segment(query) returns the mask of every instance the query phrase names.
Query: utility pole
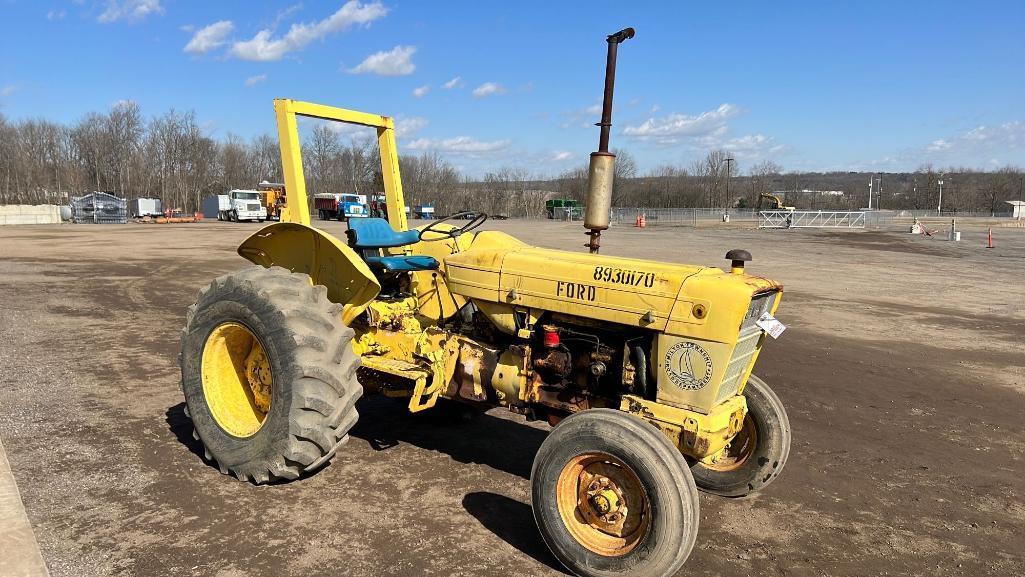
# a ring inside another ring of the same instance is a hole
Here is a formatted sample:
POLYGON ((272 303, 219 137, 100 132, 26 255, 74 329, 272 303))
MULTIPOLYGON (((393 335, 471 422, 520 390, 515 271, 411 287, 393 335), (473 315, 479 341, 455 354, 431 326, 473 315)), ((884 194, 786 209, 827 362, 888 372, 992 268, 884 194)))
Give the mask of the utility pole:
POLYGON ((877 183, 876 192, 877 196, 876 203, 876 208, 877 210, 881 209, 881 197, 882 193, 881 178, 880 174, 877 179, 877 183))
POLYGON ((942 207, 942 188, 944 183, 943 178, 943 173, 938 180, 939 192, 939 196, 937 212, 940 216, 942 207))
POLYGON ((870 176, 869 186, 868 201, 868 210, 872 210, 873 187, 875 178, 874 176, 870 176))
POLYGON ((727 157, 725 160, 727 164, 726 187, 726 197, 724 200, 724 208, 728 209, 728 205, 730 201, 729 193, 729 189, 731 174, 731 166, 734 161, 733 157, 727 157))

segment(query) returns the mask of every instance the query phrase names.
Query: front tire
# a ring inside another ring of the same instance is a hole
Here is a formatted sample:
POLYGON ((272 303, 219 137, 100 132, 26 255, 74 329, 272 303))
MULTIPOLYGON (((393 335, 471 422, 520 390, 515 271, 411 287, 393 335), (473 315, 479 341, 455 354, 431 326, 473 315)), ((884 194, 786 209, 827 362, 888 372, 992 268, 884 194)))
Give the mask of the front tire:
POLYGON ((542 536, 556 558, 574 574, 584 577, 611 577, 626 574, 657 577, 673 575, 686 562, 695 542, 699 521, 698 495, 689 469, 679 450, 659 431, 646 422, 617 410, 592 409, 571 415, 559 423, 542 444, 534 461, 531 476, 533 513, 542 536))
POLYGON ((220 277, 201 291, 197 303, 190 307, 182 339, 181 367, 183 391, 196 436, 204 445, 207 458, 216 461, 220 471, 257 484, 294 479, 327 463, 348 439, 347 433, 359 417, 354 404, 363 392, 355 376, 360 361, 350 346, 354 332, 340 321, 341 306, 328 301, 325 287, 312 285, 308 275, 292 273, 281 267, 264 268, 255 266, 220 277))
POLYGON ((789 456, 791 440, 791 428, 783 403, 767 384, 752 374, 743 393, 747 397, 748 411, 741 430, 724 452, 714 458, 696 462, 690 470, 698 487, 706 492, 729 497, 741 497, 763 489, 779 476, 789 456))

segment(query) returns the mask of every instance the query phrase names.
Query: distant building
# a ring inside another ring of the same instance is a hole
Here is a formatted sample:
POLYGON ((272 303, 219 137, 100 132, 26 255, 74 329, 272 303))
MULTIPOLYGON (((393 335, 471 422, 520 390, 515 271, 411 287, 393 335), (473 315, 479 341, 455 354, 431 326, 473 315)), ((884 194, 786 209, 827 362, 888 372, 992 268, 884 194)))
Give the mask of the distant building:
POLYGON ((1006 201, 1006 203, 1011 205, 1012 208, 1010 216, 1015 219, 1021 219, 1025 218, 1025 201, 1017 200, 1011 201, 1006 201))

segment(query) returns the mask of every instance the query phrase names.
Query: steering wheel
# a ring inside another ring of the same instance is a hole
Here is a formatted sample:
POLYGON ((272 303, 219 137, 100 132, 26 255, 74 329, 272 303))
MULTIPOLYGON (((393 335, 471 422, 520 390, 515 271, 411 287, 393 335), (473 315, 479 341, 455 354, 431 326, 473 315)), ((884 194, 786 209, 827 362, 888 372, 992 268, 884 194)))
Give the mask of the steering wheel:
POLYGON ((419 239, 422 242, 433 242, 443 240, 456 238, 463 234, 479 227, 488 219, 488 215, 482 212, 462 211, 440 219, 435 220, 420 230, 419 239), (463 226, 448 230, 436 230, 435 227, 445 222, 466 216, 467 215, 474 215, 470 221, 463 226), (432 233, 437 236, 429 238, 425 238, 426 233, 432 233))

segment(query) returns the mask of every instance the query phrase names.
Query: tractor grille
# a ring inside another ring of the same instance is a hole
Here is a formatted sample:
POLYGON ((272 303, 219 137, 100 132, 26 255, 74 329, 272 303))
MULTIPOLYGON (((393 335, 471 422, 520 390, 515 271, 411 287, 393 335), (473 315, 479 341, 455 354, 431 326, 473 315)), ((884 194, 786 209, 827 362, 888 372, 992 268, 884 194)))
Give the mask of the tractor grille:
POLYGON ((741 327, 740 333, 732 356, 725 372, 716 402, 717 405, 735 394, 743 384, 743 378, 751 364, 752 359, 758 350, 763 334, 762 329, 755 324, 762 313, 770 311, 778 292, 770 292, 757 295, 753 298, 741 327))
POLYGON ((743 378, 751 362, 752 358, 757 351, 763 333, 762 329, 753 324, 742 329, 731 359, 727 366, 716 402, 717 404, 736 394, 743 382, 743 378))

